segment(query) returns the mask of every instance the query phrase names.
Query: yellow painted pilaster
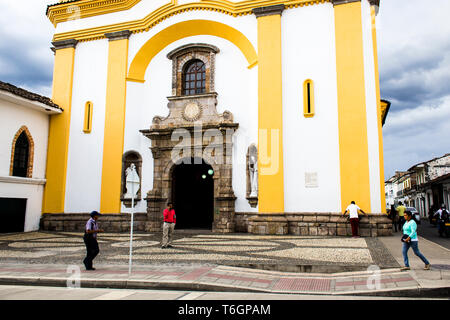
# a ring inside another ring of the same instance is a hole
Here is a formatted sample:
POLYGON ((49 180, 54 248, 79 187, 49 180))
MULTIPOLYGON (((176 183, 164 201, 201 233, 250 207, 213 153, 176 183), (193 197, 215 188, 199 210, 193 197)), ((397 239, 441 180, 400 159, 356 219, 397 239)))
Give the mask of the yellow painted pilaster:
POLYGON ((126 81, 128 57, 129 32, 120 32, 106 35, 110 39, 109 47, 107 85, 105 127, 104 134, 101 197, 100 209, 102 213, 120 213, 121 205, 120 198, 122 159, 124 144, 125 114, 126 96, 126 81))
POLYGON ((259 85, 258 92, 259 107, 258 112, 258 124, 259 130, 258 145, 259 195, 258 204, 260 213, 275 213, 284 212, 284 183, 283 160, 283 134, 282 93, 282 57, 281 34, 281 15, 284 5, 254 9, 258 22, 258 64, 259 70, 258 81, 259 85))
POLYGON ((52 100, 64 110, 61 114, 51 116, 50 120, 46 170, 46 184, 44 189, 43 204, 43 213, 64 213, 67 168, 69 139, 72 95, 75 49, 77 41, 73 40, 54 42, 55 50, 54 70, 53 79, 53 93, 52 100))
POLYGON ((334 9, 335 17, 336 51, 338 98, 338 116, 340 157, 341 201, 342 213, 353 199, 365 212, 370 212, 371 208, 368 151, 367 117, 366 106, 363 48, 362 21, 361 1, 346 2, 336 1, 334 9))
POLYGON ((372 33, 373 45, 375 64, 375 81, 376 87, 377 109, 378 127, 379 149, 380 182, 381 207, 382 213, 386 213, 386 202, 385 191, 384 168, 384 156, 383 143, 382 126, 381 103, 380 84, 379 73, 378 56, 377 43, 376 20, 376 9, 374 5, 371 6, 372 26, 372 33))

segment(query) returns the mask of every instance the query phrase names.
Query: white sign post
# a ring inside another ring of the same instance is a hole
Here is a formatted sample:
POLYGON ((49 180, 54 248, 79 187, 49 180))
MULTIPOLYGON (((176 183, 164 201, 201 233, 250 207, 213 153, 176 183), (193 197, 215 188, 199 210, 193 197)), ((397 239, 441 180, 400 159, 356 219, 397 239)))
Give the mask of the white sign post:
POLYGON ((135 200, 134 187, 135 183, 132 183, 132 198, 131 217, 130 236, 130 243, 129 262, 129 276, 131 275, 132 265, 132 256, 133 238, 134 220, 134 198, 135 200))
POLYGON ((129 276, 131 275, 132 265, 132 250, 133 238, 134 220, 134 182, 132 185, 132 199, 131 216, 130 235, 130 242, 129 261, 129 276))

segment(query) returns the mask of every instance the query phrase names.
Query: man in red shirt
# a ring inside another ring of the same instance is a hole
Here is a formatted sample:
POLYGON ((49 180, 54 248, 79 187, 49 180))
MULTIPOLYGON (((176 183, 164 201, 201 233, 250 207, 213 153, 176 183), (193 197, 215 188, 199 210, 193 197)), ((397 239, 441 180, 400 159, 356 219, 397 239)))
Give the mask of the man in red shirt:
POLYGON ((176 215, 171 202, 169 202, 166 209, 164 210, 163 215, 164 219, 163 230, 162 248, 172 248, 171 242, 172 242, 174 230, 176 222, 176 215))

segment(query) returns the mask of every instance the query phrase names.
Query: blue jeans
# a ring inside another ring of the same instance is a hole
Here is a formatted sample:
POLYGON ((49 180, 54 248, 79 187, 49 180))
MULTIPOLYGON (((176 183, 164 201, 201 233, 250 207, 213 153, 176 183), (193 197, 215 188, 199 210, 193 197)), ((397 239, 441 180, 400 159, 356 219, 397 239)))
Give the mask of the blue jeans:
POLYGON ((406 267, 409 267, 409 262, 407 253, 410 247, 412 247, 414 254, 420 258, 426 265, 430 264, 429 262, 423 255, 419 250, 418 245, 418 241, 410 241, 409 243, 405 242, 403 243, 403 247, 402 254, 403 252, 404 263, 406 267))

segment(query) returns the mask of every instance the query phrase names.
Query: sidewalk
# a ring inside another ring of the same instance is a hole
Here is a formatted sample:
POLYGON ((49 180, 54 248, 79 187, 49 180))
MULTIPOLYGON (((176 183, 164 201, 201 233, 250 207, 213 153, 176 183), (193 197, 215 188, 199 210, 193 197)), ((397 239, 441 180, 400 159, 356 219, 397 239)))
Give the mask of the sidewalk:
MULTIPOLYGON (((218 263, 205 263, 201 260, 187 262, 179 261, 147 263, 143 260, 135 259, 132 275, 128 276, 127 260, 114 260, 109 263, 106 258, 100 259, 96 265, 97 271, 80 270, 80 287, 90 288, 165 289, 173 290, 283 293, 325 295, 395 296, 406 297, 450 297, 450 251, 420 237, 419 242, 420 251, 431 261, 432 271, 424 271, 422 262, 411 252, 409 253, 412 270, 407 272, 400 272, 398 268, 386 268, 376 271, 357 271, 337 273, 306 273, 273 271, 222 265, 218 263)), ((19 285, 55 286, 65 287, 69 284, 74 284, 70 261, 51 262, 40 258, 28 263, 16 263, 10 260, 0 263, 0 284, 19 285)), ((377 238, 397 261, 398 265, 403 265, 401 253, 401 243, 398 236, 377 238)), ((300 248, 272 251, 278 254, 282 251, 291 254, 295 250, 301 253, 308 249, 300 248)), ((359 247, 350 252, 357 261, 362 251, 359 247)), ((291 237, 289 243, 305 241, 298 237, 291 237)), ((345 238, 331 238, 330 241, 345 243, 345 238)), ((305 239, 321 243, 325 239, 305 239)), ((248 235, 243 235, 241 241, 248 242, 248 235)), ((377 240, 366 238, 360 238, 369 243, 377 240)), ((182 238, 178 249, 184 248, 180 244, 188 241, 182 238)), ((26 252, 36 254, 40 252, 29 249, 26 252)), ((275 241, 279 242, 289 237, 280 237, 275 241)), ((376 255, 376 250, 371 250, 370 256, 376 255)), ((13 242, 15 248, 17 243, 30 244, 25 242, 13 242)), ((375 266, 378 258, 372 260, 375 266)), ((322 259, 332 260, 328 256, 322 259)), ((226 248, 221 245, 215 248, 226 248)), ((241 238, 237 235, 234 239, 241 238)), ((190 237, 189 244, 193 241, 190 237)), ((256 237, 253 241, 259 241, 256 237)), ((382 253, 389 255, 380 249, 382 253)))

